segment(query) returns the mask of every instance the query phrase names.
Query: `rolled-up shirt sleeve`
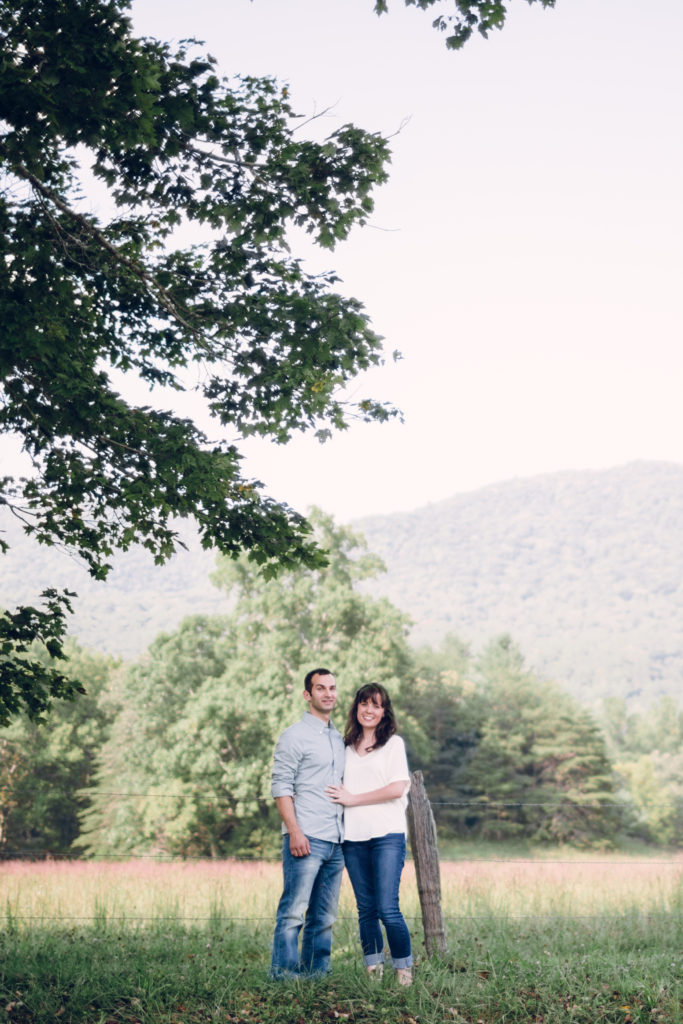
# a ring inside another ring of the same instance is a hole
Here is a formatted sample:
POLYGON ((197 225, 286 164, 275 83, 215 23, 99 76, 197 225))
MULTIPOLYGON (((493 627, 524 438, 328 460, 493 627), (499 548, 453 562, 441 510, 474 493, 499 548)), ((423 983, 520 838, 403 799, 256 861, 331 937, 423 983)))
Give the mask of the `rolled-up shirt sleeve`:
POLYGON ((284 731, 277 743, 274 754, 271 789, 273 798, 285 796, 295 797, 295 780, 301 758, 301 750, 289 731, 284 731))

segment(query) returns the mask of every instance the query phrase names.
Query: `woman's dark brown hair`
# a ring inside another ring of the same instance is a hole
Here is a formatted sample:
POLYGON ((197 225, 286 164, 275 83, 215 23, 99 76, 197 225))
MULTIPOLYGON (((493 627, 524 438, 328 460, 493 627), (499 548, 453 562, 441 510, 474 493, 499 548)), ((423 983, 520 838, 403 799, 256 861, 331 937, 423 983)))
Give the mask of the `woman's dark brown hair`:
POLYGON ((396 733, 396 723, 394 713, 388 692, 381 684, 370 683, 364 685, 357 690, 351 707, 348 714, 344 736, 344 742, 346 746, 355 746, 363 734, 363 730, 358 721, 357 712, 360 703, 370 700, 377 702, 374 698, 379 697, 380 704, 384 709, 384 714, 376 729, 374 745, 369 749, 376 749, 384 746, 391 736, 396 733))

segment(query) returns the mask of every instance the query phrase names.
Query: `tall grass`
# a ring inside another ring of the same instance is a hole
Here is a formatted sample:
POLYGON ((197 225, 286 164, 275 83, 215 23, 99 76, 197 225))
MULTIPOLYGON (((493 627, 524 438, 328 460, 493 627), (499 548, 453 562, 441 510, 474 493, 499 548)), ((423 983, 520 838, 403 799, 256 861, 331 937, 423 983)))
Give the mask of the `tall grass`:
POLYGON ((0 863, 0 1022, 153 1022, 228 1021, 232 1024, 354 1022, 441 1024, 445 1021, 610 1024, 674 1024, 683 1018, 683 857, 649 861, 604 856, 531 861, 464 861, 442 863, 443 904, 450 952, 438 960, 428 960, 423 952, 418 900, 411 864, 405 869, 401 903, 411 926, 418 963, 413 988, 401 991, 387 970, 383 982, 371 984, 362 967, 352 893, 345 879, 335 933, 332 974, 326 981, 277 983, 267 980, 269 945, 281 880, 279 865, 258 863, 0 863))

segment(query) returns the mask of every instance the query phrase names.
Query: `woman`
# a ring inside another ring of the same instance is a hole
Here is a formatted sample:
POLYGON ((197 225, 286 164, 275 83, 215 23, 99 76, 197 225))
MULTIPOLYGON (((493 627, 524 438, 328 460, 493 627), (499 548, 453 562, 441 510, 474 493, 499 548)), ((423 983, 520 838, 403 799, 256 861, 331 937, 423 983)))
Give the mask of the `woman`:
POLYGON ((409 931, 399 908, 399 885, 406 852, 406 821, 405 810, 410 782, 404 742, 396 733, 396 725, 390 698, 385 688, 378 684, 366 684, 357 691, 347 720, 344 738, 346 746, 344 784, 327 787, 326 792, 333 802, 344 805, 344 860, 353 887, 358 909, 360 934, 365 963, 369 972, 381 975, 384 943, 380 923, 384 924, 393 963, 400 984, 409 985, 412 981, 412 957, 409 931))

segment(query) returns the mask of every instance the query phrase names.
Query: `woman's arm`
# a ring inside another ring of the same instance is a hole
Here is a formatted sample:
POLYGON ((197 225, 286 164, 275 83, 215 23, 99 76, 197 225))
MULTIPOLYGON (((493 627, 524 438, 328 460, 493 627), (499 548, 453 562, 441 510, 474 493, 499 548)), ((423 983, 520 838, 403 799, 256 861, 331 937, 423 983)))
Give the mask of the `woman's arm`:
POLYGON ((350 793, 342 784, 329 786, 325 790, 326 795, 335 803, 350 807, 375 804, 381 803, 400 798, 403 794, 408 784, 408 780, 398 780, 378 789, 363 793, 355 794, 350 793))

